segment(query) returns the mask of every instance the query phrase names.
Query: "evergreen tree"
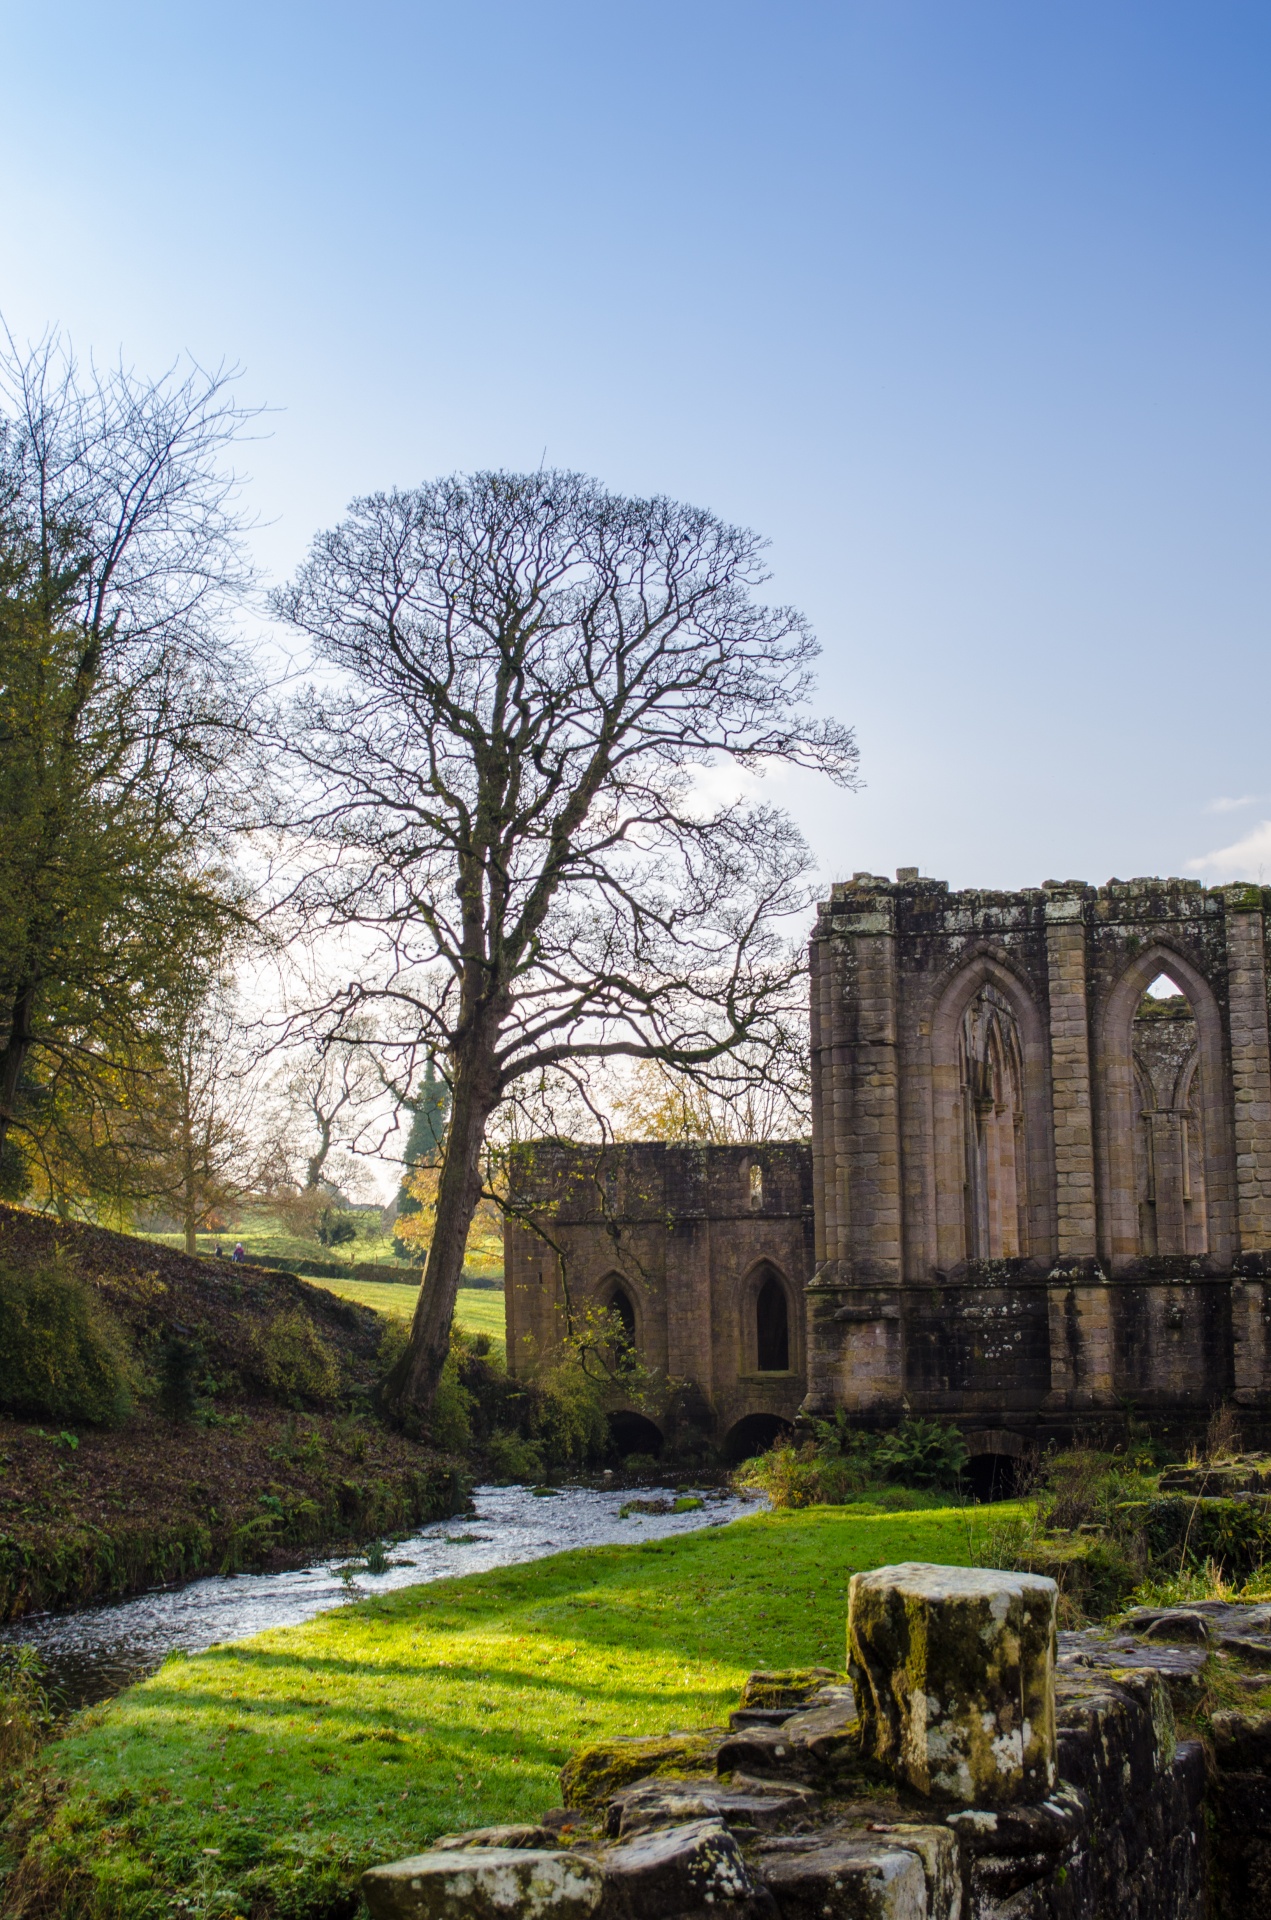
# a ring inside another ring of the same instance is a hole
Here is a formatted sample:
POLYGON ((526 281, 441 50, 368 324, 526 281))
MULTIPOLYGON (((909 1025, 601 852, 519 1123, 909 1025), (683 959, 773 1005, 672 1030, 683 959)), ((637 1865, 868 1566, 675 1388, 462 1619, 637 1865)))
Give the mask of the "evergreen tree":
MULTIPOLYGON (((439 1165, 441 1159, 451 1099, 447 1085, 436 1073, 434 1061, 430 1055, 415 1097, 409 1104, 413 1117, 403 1157, 406 1175, 397 1195, 397 1218, 420 1212, 421 1202, 409 1189, 410 1176, 419 1168, 439 1165)), ((395 1239, 394 1248, 403 1257, 417 1256, 418 1251, 395 1239)))

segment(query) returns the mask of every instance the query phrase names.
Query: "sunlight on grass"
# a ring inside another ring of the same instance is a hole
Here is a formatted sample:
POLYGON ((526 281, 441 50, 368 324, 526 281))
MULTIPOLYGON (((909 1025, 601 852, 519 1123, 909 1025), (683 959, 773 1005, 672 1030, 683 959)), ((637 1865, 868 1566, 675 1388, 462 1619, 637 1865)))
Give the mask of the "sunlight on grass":
MULTIPOLYGON (((310 1282, 390 1317, 408 1321, 413 1316, 419 1288, 399 1284, 325 1278, 315 1278, 310 1282)), ((460 1288, 456 1299, 455 1322, 465 1332, 487 1334, 500 1344, 505 1342, 505 1300, 503 1292, 495 1289, 460 1288)))
POLYGON ((52 1754, 66 1790, 38 1847, 54 1881, 59 1862, 89 1862, 94 1904, 64 1910, 141 1916, 178 1888, 194 1913, 213 1912, 232 1888, 240 1905, 302 1914, 370 1863, 416 1851, 443 1830, 533 1816, 559 1801, 558 1771, 572 1748, 594 1738, 717 1723, 725 1718, 749 1669, 762 1664, 843 1663, 847 1581, 854 1570, 911 1558, 963 1564, 974 1559, 983 1516, 975 1509, 876 1514, 816 1508, 751 1519, 662 1542, 576 1551, 517 1568, 406 1589, 194 1658, 171 1658, 154 1678, 84 1718, 52 1754))

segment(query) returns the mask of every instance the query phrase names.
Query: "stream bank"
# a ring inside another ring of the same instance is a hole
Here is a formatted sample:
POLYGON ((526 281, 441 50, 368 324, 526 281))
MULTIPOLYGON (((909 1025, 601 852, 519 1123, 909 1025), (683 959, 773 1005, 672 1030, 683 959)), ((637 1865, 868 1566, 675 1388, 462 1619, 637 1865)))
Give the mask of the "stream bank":
POLYGON ((719 1525, 767 1503, 709 1488, 684 1498, 671 1489, 643 1489, 640 1495, 582 1487, 537 1490, 519 1486, 478 1487, 464 1515, 436 1521, 394 1542, 382 1559, 375 1553, 353 1560, 337 1555, 300 1566, 267 1573, 221 1574, 67 1614, 46 1613, 0 1629, 0 1642, 33 1645, 45 1666, 49 1687, 63 1710, 103 1701, 158 1667, 170 1653, 194 1654, 274 1628, 295 1626, 328 1609, 414 1585, 516 1565, 572 1548, 661 1539, 719 1525))
POLYGON ((72 1608, 209 1573, 293 1567, 312 1559, 315 1547, 354 1546, 375 1535, 402 1532, 463 1509, 468 1495, 461 1463, 389 1432, 370 1416, 295 1414, 275 1405, 240 1406, 213 1425, 174 1425, 143 1411, 123 1429, 65 1431, 0 1419, 0 1621, 12 1622, 30 1614, 72 1608))

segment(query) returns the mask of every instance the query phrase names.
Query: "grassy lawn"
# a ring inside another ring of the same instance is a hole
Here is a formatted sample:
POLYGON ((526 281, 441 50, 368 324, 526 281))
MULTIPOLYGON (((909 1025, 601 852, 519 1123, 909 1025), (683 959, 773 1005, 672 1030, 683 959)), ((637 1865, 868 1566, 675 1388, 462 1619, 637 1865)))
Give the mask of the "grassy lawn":
MULTIPOLYGON (((364 1209, 348 1216, 357 1222, 358 1238, 332 1251, 293 1231, 269 1208, 246 1207, 233 1226, 218 1232, 200 1232, 197 1236, 197 1252, 214 1257, 218 1244, 227 1255, 241 1239, 247 1254, 309 1261, 400 1264, 400 1258, 393 1246, 393 1236, 379 1227, 379 1209, 364 1209)), ((465 1264, 471 1273, 484 1277, 502 1275, 502 1247, 500 1238, 478 1223, 469 1239, 465 1264)), ((184 1236, 176 1231, 141 1235, 171 1248, 184 1248, 184 1236)))
MULTIPOLYGON (((320 1278, 314 1278, 311 1283, 368 1307, 384 1315, 408 1321, 413 1314, 419 1288, 396 1283, 320 1278)), ((501 1346, 505 1341, 505 1299, 503 1293, 494 1289, 460 1288, 457 1297, 455 1319, 457 1325, 466 1332, 489 1334, 501 1346)))
POLYGON ((132 1920, 162 1914, 322 1917, 365 1865, 417 1851, 443 1830, 530 1817, 559 1801, 558 1770, 573 1747, 597 1738, 718 1723, 731 1707, 747 1672, 758 1664, 843 1663, 847 1581, 852 1571, 906 1559, 967 1564, 984 1518, 978 1509, 875 1513, 825 1508, 763 1516, 667 1541, 568 1552, 534 1564, 407 1589, 194 1658, 171 1659, 152 1679, 82 1718, 48 1756, 57 1791, 45 1791, 21 1881, 43 1893, 44 1911, 132 1920))

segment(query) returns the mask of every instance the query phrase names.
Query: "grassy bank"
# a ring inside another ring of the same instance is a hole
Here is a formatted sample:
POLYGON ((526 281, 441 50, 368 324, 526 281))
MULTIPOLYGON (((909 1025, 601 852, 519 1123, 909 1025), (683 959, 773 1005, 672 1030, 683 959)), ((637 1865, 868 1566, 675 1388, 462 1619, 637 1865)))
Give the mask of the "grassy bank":
POLYGON ((186 1256, 133 1237, 0 1207, 0 1347, 0 1546, 0 1618, 107 1597, 210 1570, 291 1565, 322 1544, 343 1546, 453 1511, 462 1500, 459 1462, 386 1429, 373 1414, 387 1324, 379 1314, 289 1274, 186 1256), (84 1405, 85 1351, 114 1382, 105 1411, 84 1405))
POLYGON ((121 1431, 64 1433, 0 1419, 0 1619, 11 1620, 32 1612, 78 1606, 214 1571, 274 1568, 302 1563, 317 1547, 350 1546, 454 1512, 465 1501, 459 1468, 400 1438, 366 1416, 297 1414, 279 1407, 255 1406, 226 1415, 215 1429, 141 1416, 121 1431))
POLYGON ((668 1541, 572 1552, 527 1566, 408 1589, 192 1659, 171 1659, 153 1679, 81 1719, 53 1749, 11 1824, 5 1913, 138 1920, 172 1912, 314 1920, 352 1914, 357 1876, 366 1865, 415 1851, 446 1829, 528 1817, 559 1801, 557 1772, 573 1746, 606 1735, 709 1724, 727 1713, 748 1670, 760 1664, 843 1663, 847 1581, 854 1570, 906 1559, 974 1562, 983 1516, 970 1509, 880 1513, 857 1508, 767 1515, 668 1541))
MULTIPOLYGON (((225 1255, 241 1240, 249 1257, 262 1255, 292 1260, 325 1260, 398 1264, 404 1259, 394 1244, 393 1229, 382 1227, 379 1208, 360 1208, 342 1212, 341 1218, 356 1229, 356 1238, 334 1250, 324 1248, 312 1235, 297 1231, 275 1207, 245 1205, 225 1228, 198 1232, 195 1243, 199 1254, 216 1257, 218 1246, 225 1255)), ((470 1238, 465 1263, 469 1272, 481 1276, 502 1274, 502 1235, 479 1219, 470 1238)), ((175 1249, 184 1248, 184 1235, 174 1231, 153 1231, 143 1236, 151 1242, 175 1249)))
MULTIPOLYGON (((391 1318, 408 1322, 413 1315, 419 1288, 395 1283, 324 1278, 311 1283, 391 1318)), ((464 1332, 487 1335, 502 1347, 505 1342, 505 1303, 503 1293, 492 1289, 461 1288, 457 1293, 455 1323, 464 1332)))

